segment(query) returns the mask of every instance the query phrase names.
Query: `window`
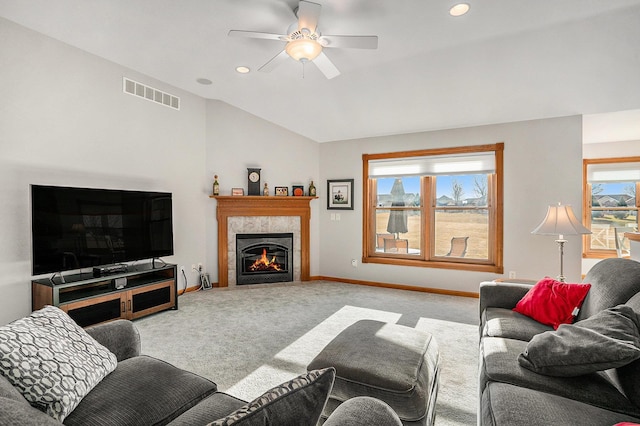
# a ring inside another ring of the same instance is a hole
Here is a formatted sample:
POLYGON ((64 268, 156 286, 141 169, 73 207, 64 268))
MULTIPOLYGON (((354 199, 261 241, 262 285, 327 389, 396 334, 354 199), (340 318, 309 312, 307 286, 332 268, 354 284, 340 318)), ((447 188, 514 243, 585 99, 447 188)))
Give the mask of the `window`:
POLYGON ((583 246, 583 257, 596 258, 616 257, 618 254, 616 248, 616 241, 621 252, 629 249, 629 242, 622 234, 638 230, 638 212, 640 205, 636 196, 640 183, 640 157, 628 157, 624 158, 596 159, 583 159, 583 222, 593 233, 584 237, 583 246))
POLYGON ((502 273, 502 197, 503 143, 499 144, 378 154, 363 154, 364 183, 363 262, 460 269, 502 273))

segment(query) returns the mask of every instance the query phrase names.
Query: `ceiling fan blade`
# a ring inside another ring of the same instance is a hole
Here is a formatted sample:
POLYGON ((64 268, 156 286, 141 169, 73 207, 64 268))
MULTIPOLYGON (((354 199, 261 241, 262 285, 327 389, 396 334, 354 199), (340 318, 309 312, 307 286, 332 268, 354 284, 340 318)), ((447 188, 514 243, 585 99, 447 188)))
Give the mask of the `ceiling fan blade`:
POLYGON ((285 40, 287 36, 286 35, 282 35, 270 33, 259 32, 238 30, 229 30, 228 36, 240 37, 253 38, 275 40, 285 40))
POLYGON ((378 36, 352 36, 324 35, 319 38, 320 43, 323 47, 336 48, 348 48, 371 49, 377 49, 378 45, 378 36))
POLYGON ((340 72, 330 59, 322 51, 319 56, 314 59, 313 62, 325 76, 328 80, 340 75, 340 72))
POLYGON ((321 5, 316 3, 308 2, 310 1, 300 0, 297 12, 298 20, 298 30, 302 30, 304 28, 308 29, 313 34, 316 30, 316 29, 320 15, 321 5))
POLYGON ((266 63, 259 68, 258 71, 265 72, 269 72, 271 71, 286 60, 290 56, 285 52, 287 51, 283 50, 266 63))

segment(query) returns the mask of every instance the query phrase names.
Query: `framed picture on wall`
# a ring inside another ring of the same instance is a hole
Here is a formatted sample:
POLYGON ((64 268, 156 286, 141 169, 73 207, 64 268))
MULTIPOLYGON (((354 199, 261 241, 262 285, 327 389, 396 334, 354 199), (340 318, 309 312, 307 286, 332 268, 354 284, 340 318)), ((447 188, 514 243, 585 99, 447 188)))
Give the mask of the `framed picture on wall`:
POLYGON ((353 191, 354 179, 338 179, 336 180, 327 180, 327 209, 348 210, 353 210, 353 191))

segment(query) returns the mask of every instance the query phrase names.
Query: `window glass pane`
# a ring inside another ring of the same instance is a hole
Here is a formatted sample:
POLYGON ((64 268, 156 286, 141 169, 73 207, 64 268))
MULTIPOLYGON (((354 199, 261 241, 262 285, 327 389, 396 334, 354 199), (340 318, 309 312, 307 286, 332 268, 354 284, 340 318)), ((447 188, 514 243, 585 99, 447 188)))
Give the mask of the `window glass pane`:
POLYGON ((489 247, 488 248, 489 234, 489 216, 487 210, 437 210, 435 214, 435 256, 446 256, 470 258, 475 259, 488 259, 489 247))
POLYGON ((487 206, 488 182, 488 174, 458 174, 456 175, 442 175, 437 177, 436 184, 436 198, 438 206, 487 206))
POLYGON ((377 178, 377 204, 379 207, 390 206, 394 203, 404 203, 405 206, 420 206, 420 176, 410 176, 406 177, 377 178))
POLYGON ((420 210, 408 209, 397 210, 379 209, 376 212, 376 237, 375 246, 376 252, 396 253, 416 255, 421 255, 420 244, 421 227, 420 210), (401 231, 405 229, 405 232, 390 232, 393 231, 401 231))
POLYGON ((420 207, 420 176, 406 176, 402 177, 377 178, 377 207, 392 207, 388 209, 377 209, 375 218, 376 240, 376 252, 382 252, 420 255, 421 215, 419 209, 413 209, 409 207, 420 207), (383 241, 388 238, 392 241, 383 241))
POLYGON ((593 208, 602 207, 635 207, 635 182, 628 181, 630 182, 606 183, 593 183, 591 188, 592 192, 592 204, 593 208))
POLYGON ((614 228, 618 228, 621 233, 636 229, 638 224, 637 211, 635 209, 625 209, 625 207, 635 207, 635 182, 597 183, 592 183, 591 190, 592 205, 591 216, 591 249, 600 250, 615 250, 615 237, 614 228))

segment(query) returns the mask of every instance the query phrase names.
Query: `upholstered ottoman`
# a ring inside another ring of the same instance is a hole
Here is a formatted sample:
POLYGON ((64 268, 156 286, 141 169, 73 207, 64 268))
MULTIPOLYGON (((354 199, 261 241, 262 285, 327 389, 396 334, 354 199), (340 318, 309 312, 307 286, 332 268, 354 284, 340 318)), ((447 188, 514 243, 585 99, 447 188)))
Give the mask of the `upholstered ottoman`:
POLYGON ((435 407, 438 385, 438 372, 439 356, 437 343, 431 334, 413 328, 371 320, 361 320, 350 326, 333 339, 312 361, 306 369, 311 370, 333 366, 336 370, 335 382, 322 417, 326 418, 343 402, 356 396, 369 396, 382 400, 392 407, 405 425, 433 425, 435 416, 435 407))

